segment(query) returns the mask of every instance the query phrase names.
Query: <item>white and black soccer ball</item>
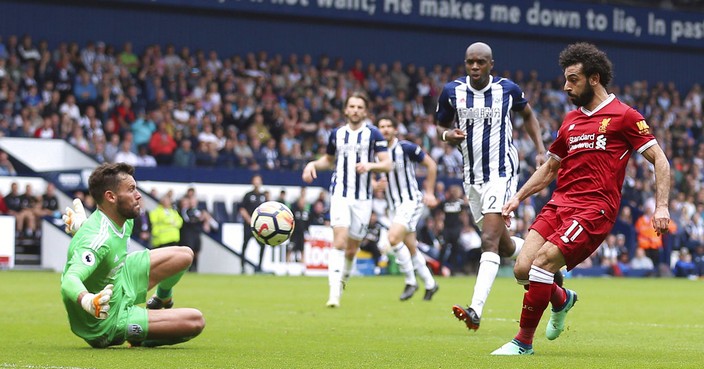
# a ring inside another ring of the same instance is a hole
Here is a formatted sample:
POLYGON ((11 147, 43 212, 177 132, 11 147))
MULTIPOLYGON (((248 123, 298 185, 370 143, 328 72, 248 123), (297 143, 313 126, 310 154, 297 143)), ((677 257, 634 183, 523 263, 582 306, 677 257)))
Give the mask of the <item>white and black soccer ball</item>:
POLYGON ((268 201, 263 203, 255 209, 252 215, 250 225, 253 236, 262 243, 272 246, 277 246, 289 239, 294 229, 294 219, 293 214, 287 206, 277 201, 268 201))

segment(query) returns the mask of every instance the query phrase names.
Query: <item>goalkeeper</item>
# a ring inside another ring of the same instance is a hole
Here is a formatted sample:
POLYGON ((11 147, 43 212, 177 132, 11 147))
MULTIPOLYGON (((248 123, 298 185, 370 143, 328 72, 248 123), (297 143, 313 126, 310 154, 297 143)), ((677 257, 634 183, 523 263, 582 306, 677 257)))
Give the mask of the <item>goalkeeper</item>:
POLYGON ((97 204, 97 209, 87 220, 80 200, 74 200, 74 209, 67 209, 64 219, 68 232, 74 235, 69 247, 66 265, 61 280, 61 291, 72 331, 93 347, 100 348, 121 344, 127 341, 133 346, 152 346, 169 345, 184 342, 196 336, 203 330, 205 323, 202 313, 197 309, 183 308, 172 309, 171 290, 191 264, 194 255, 189 247, 173 247, 135 252, 127 254, 127 248, 135 217, 140 213, 140 195, 133 177, 134 168, 127 163, 102 164, 96 168, 89 178, 89 191, 97 204), (157 286, 157 292, 147 305, 149 310, 136 305, 145 302, 148 290, 157 286))

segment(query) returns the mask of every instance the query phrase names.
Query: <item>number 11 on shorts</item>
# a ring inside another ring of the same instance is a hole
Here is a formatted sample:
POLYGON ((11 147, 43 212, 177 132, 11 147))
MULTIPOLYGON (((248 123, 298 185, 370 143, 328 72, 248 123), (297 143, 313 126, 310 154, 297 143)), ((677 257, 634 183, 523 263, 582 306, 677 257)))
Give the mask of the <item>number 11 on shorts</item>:
POLYGON ((564 235, 561 236, 561 240, 566 244, 570 242, 570 241, 574 241, 582 232, 583 231, 583 227, 576 221, 578 220, 572 220, 572 225, 565 231, 564 235))

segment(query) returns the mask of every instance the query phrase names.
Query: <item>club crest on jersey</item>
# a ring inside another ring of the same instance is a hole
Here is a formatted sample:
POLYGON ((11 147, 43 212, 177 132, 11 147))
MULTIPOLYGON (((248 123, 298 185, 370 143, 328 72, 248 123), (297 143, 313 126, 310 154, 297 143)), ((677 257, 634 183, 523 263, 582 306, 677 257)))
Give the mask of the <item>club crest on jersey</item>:
POLYGON ((130 324, 128 327, 127 331, 127 335, 130 337, 138 337, 142 334, 143 330, 141 326, 137 324, 130 324))
POLYGON ((89 266, 93 266, 95 263, 95 258, 94 254, 90 251, 86 251, 82 254, 81 258, 82 262, 86 265, 89 266))
POLYGON ((642 135, 646 135, 650 133, 649 131, 649 127, 645 120, 641 120, 637 122, 636 123, 636 124, 640 134, 642 135))
POLYGON ((607 127, 609 125, 611 118, 607 118, 603 119, 598 130, 599 133, 606 133, 607 127))

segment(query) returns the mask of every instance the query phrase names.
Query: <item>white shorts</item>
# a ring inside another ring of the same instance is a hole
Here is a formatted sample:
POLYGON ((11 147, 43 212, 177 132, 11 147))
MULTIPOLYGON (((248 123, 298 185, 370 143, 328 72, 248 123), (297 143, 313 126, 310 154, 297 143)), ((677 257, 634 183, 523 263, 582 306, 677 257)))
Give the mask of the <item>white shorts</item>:
POLYGON ((475 222, 481 231, 483 224, 483 220, 484 214, 493 213, 501 213, 503 205, 514 195, 517 189, 517 182, 518 178, 514 177, 508 177, 495 179, 483 184, 475 185, 464 184, 464 188, 468 198, 471 212, 475 222))
POLYGON ((402 203, 393 210, 391 210, 389 215, 392 220, 392 224, 401 224, 410 232, 416 232, 416 227, 424 209, 422 202, 418 201, 407 201, 402 203))
POLYGON ((367 230, 371 216, 372 208, 372 200, 358 200, 341 197, 331 197, 330 214, 330 223, 332 227, 346 227, 349 231, 349 237, 353 239, 360 240, 366 236, 367 230))

